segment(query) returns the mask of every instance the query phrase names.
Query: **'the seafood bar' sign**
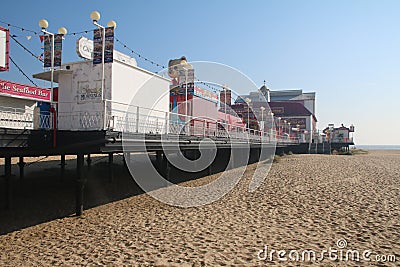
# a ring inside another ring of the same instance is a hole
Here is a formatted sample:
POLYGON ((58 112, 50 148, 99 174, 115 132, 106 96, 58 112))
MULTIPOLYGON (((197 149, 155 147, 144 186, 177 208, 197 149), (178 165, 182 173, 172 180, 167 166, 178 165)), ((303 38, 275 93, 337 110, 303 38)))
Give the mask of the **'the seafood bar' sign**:
POLYGON ((0 80, 0 95, 5 95, 13 97, 21 98, 39 101, 51 101, 51 89, 42 88, 25 85, 11 82, 10 81, 0 80))

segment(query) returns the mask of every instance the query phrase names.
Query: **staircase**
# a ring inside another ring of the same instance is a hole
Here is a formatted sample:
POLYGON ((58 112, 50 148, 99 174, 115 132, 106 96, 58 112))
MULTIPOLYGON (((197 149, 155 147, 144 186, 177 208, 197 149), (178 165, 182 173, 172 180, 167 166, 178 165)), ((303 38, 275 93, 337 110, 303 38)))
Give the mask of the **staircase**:
POLYGON ((0 128, 0 148, 13 147, 27 147, 28 142, 28 138, 30 134, 30 130, 28 129, 16 129, 4 128, 0 128))

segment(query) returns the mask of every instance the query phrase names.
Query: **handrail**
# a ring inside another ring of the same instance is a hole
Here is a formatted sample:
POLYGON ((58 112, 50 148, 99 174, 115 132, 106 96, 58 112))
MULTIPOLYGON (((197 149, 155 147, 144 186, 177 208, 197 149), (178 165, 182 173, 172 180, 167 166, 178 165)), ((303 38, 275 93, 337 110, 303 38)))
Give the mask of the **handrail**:
MULTIPOLYGON (((257 142, 279 143, 283 144, 298 143, 300 139, 280 134, 274 128, 267 131, 253 129, 240 125, 235 125, 218 121, 210 118, 194 117, 172 112, 168 112, 136 106, 124 105, 127 107, 128 113, 122 109, 112 109, 106 116, 106 129, 104 129, 103 122, 104 113, 102 111, 57 113, 57 125, 72 130, 111 130, 122 132, 131 133, 172 134, 216 138, 229 138, 235 140, 257 142)), ((1 116, 0 127, 12 125, 13 128, 34 129, 53 129, 53 114, 36 114, 0 111, 1 116)), ((118 103, 120 106, 124 103, 118 103)))

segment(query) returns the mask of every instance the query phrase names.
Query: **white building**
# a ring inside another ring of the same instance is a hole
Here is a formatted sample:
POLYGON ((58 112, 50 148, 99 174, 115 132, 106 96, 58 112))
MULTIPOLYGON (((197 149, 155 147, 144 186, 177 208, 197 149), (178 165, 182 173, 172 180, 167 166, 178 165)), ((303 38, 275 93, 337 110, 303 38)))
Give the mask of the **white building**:
MULTIPOLYGON (((58 97, 58 122, 57 129, 62 130, 103 130, 110 129, 118 131, 126 130, 132 132, 138 131, 140 127, 148 127, 150 117, 164 118, 169 109, 169 86, 170 80, 131 64, 114 59, 114 62, 104 64, 104 86, 102 86, 103 66, 99 64, 94 65, 92 60, 63 64, 60 69, 54 71, 54 82, 58 83, 59 90, 58 97), (137 124, 139 116, 146 117, 147 122, 146 126, 137 124)), ((51 71, 32 75, 35 78, 51 81, 51 71)), ((156 125, 148 131, 157 131, 158 128, 162 129, 165 121, 157 119, 156 125)))

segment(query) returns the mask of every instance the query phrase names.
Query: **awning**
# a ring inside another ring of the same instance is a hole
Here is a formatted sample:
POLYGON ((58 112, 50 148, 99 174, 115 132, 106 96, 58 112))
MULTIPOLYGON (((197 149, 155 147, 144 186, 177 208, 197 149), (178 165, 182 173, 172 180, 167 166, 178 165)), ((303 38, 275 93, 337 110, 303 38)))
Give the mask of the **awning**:
MULTIPOLYGON (((38 73, 33 75, 32 77, 36 79, 40 79, 43 80, 52 82, 51 81, 51 71, 45 71, 47 72, 38 73)), ((53 81, 57 83, 58 83, 59 78, 59 74, 72 74, 72 70, 65 70, 61 69, 59 70, 54 70, 54 74, 53 81)))

